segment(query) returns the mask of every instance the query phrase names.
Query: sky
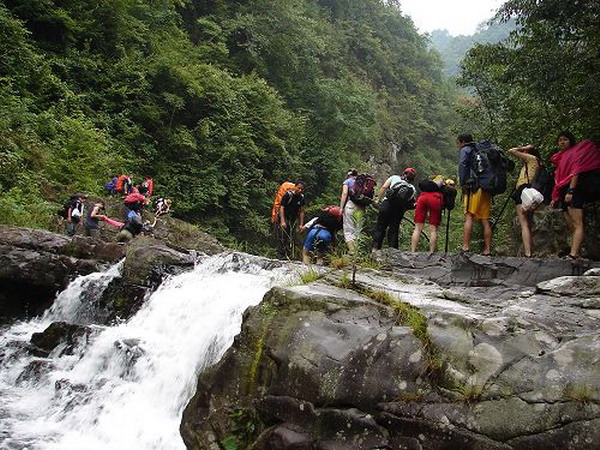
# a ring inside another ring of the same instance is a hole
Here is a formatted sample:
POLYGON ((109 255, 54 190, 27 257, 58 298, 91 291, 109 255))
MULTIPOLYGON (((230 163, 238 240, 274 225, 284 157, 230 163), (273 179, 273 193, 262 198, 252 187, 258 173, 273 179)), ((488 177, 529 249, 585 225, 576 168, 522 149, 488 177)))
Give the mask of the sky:
POLYGON ((402 13, 411 17, 417 28, 421 33, 430 32, 436 29, 446 29, 454 36, 462 34, 467 35, 473 34, 480 23, 490 18, 494 15, 495 10, 503 4, 503 0, 400 0, 402 13))

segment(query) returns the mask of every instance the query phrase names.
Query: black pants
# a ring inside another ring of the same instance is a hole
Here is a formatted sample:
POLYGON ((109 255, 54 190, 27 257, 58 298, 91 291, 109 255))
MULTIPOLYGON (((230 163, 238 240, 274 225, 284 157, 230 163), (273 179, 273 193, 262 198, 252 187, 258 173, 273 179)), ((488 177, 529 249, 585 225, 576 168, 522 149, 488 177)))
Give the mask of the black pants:
POLYGON ((294 253, 297 246, 297 237, 296 230, 297 224, 295 219, 290 221, 286 220, 287 226, 286 228, 282 228, 279 222, 275 223, 273 229, 273 234, 275 242, 277 257, 279 259, 289 260, 294 259, 294 253))
POLYGON ((380 206, 376 226, 373 233, 373 248, 378 250, 382 248, 384 238, 387 228, 388 242, 389 247, 398 249, 399 244, 399 226, 406 209, 400 205, 394 204, 388 200, 384 200, 380 206))

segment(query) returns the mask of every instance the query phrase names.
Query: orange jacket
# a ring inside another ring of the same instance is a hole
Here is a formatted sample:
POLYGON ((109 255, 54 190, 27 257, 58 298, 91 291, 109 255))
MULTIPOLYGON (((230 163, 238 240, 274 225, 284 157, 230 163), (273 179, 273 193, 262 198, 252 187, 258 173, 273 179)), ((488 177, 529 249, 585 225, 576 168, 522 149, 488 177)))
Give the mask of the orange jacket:
POLYGON ((281 201, 283 197, 287 192, 291 190, 295 190, 296 186, 293 182, 285 182, 280 185, 277 191, 274 201, 272 209, 272 213, 271 217, 272 223, 276 223, 278 219, 279 211, 281 205, 281 201))

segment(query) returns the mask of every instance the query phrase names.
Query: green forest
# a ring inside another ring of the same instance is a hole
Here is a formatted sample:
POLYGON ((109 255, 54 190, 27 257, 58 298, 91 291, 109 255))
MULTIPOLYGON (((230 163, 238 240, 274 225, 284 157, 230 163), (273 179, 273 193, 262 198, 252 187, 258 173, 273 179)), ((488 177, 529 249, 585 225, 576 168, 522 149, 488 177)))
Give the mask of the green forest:
POLYGON ((501 43, 474 45, 463 62, 457 85, 445 75, 441 56, 402 12, 401 0, 242 0, 3 0, 0 7, 0 223, 48 229, 55 219, 56 211, 72 191, 101 195, 104 183, 119 172, 153 176, 158 193, 172 197, 177 216, 208 230, 229 244, 259 245, 269 234, 269 210, 277 185, 288 178, 306 180, 309 204, 336 203, 345 173, 352 165, 368 171, 382 165, 395 170, 406 165, 417 167, 421 176, 442 172, 452 174, 456 171, 455 133, 470 131, 478 138, 493 138, 505 147, 532 141, 551 153, 558 130, 570 127, 578 136, 597 137, 600 114, 600 4, 595 0, 511 0, 504 5, 495 20, 502 23, 513 19, 518 26, 501 43))

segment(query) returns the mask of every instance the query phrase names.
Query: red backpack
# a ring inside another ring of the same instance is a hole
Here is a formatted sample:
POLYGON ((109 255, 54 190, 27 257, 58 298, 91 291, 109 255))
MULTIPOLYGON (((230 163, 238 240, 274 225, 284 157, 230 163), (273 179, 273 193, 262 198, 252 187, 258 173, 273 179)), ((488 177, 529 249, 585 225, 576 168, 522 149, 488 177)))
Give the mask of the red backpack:
POLYGON ((375 191, 376 182, 373 177, 369 174, 359 174, 356 179, 354 185, 350 191, 349 196, 351 201, 360 206, 367 206, 372 203, 375 191))

